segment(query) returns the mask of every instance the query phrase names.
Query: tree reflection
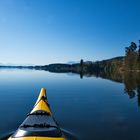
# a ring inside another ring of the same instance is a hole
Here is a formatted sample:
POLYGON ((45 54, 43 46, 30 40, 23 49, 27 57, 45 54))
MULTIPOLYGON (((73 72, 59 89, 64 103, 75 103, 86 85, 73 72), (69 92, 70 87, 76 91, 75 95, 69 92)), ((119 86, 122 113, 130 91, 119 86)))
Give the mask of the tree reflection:
POLYGON ((130 98, 134 98, 137 94, 138 105, 140 106, 140 73, 138 72, 132 72, 130 73, 125 73, 124 76, 124 82, 125 90, 124 88, 125 92, 126 93, 128 94, 130 98))
POLYGON ((87 73, 85 73, 81 71, 80 76, 82 79, 83 77, 84 76, 89 77, 93 76, 96 77, 100 77, 102 78, 111 80, 116 82, 123 83, 124 83, 124 93, 128 95, 131 100, 133 98, 136 97, 138 102, 138 106, 140 106, 140 72, 134 72, 130 71, 132 72, 123 73, 119 74, 121 73, 112 73, 101 71, 96 71, 92 72, 94 71, 87 73))
MULTIPOLYGON (((130 99, 135 98, 133 97, 137 97, 138 105, 139 107, 140 105, 140 72, 128 72, 130 73, 125 73, 121 74, 124 76, 122 76, 122 80, 121 79, 120 82, 122 81, 124 83, 124 93, 128 95, 130 99)), ((112 76, 114 77, 118 77, 117 74, 116 76, 112 76)), ((112 79, 111 76, 109 79, 113 80, 112 79)), ((114 80, 117 81, 119 80, 114 80)))
POLYGON ((137 93, 138 101, 138 106, 140 106, 140 84, 137 89, 137 93))
POLYGON ((134 73, 125 73, 124 76, 124 84, 125 88, 124 89, 125 93, 127 93, 128 94, 130 98, 134 98, 136 94, 136 91, 135 91, 137 87, 136 76, 134 73))

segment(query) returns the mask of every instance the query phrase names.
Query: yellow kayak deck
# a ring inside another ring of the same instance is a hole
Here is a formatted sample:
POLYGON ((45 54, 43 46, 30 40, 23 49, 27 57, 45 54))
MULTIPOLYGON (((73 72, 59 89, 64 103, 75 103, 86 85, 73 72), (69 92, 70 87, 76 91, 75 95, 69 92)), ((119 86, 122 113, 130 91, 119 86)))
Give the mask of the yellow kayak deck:
POLYGON ((39 96, 31 112, 27 116, 27 117, 24 122, 20 125, 18 129, 8 140, 66 140, 63 135, 61 130, 60 129, 58 125, 54 119, 52 115, 52 113, 49 105, 48 102, 46 94, 46 89, 42 88, 40 92, 39 96))

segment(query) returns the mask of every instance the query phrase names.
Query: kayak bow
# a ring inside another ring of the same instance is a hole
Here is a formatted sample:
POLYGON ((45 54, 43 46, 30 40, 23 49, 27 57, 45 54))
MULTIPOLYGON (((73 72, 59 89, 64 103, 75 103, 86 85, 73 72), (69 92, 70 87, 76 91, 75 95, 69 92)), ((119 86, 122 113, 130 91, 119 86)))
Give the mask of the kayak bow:
POLYGON ((43 87, 40 92, 39 96, 32 110, 27 116, 27 117, 24 121, 19 127, 18 130, 7 140, 65 140, 65 139, 57 123, 53 117, 52 114, 46 95, 46 91, 43 87))

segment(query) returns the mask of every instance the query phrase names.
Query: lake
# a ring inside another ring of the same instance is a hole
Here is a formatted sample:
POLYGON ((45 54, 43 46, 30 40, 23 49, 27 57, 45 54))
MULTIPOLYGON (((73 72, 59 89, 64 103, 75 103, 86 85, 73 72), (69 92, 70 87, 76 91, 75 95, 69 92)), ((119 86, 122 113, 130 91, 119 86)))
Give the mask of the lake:
POLYGON ((117 82, 97 77, 83 77, 82 80, 78 74, 66 73, 50 73, 46 71, 37 70, 17 69, 0 69, 0 140, 4 136, 8 135, 14 132, 23 121, 26 117, 27 113, 31 111, 34 104, 42 87, 46 88, 49 102, 55 118, 60 125, 64 133, 69 139, 82 140, 123 140, 138 140, 140 136, 139 129, 140 131, 140 114, 139 99, 139 95, 137 95, 138 90, 136 87, 133 91, 134 95, 130 96, 127 92, 130 93, 126 89, 126 84, 117 82))

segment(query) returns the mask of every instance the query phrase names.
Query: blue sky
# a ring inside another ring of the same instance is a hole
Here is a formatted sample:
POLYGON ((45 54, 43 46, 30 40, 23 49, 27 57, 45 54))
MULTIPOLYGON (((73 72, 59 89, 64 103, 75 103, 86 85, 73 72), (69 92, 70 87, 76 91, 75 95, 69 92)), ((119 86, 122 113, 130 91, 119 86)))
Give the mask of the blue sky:
POLYGON ((129 45, 131 41, 138 41, 140 38, 140 20, 139 16, 140 12, 140 0, 0 0, 0 62, 5 64, 9 63, 18 64, 44 64, 60 62, 78 61, 82 58, 85 60, 90 60, 92 61, 105 59, 117 56, 124 55, 124 48, 129 45))

